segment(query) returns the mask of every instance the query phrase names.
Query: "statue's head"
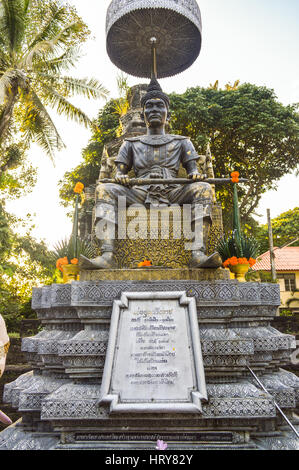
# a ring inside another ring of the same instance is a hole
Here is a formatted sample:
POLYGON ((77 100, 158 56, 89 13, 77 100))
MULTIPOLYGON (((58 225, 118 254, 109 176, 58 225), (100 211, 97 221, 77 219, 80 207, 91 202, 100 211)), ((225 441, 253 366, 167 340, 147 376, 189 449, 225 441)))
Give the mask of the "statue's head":
POLYGON ((142 97, 141 104, 143 108, 143 116, 147 127, 159 127, 163 126, 169 121, 170 117, 169 107, 170 103, 169 97, 164 93, 156 78, 152 78, 151 82, 147 90, 147 93, 142 97))

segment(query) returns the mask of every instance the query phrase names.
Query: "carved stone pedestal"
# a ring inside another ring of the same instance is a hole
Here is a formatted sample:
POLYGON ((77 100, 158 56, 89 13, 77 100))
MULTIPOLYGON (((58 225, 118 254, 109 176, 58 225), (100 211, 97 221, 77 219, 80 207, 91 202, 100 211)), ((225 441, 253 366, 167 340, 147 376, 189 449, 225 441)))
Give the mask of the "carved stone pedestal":
POLYGON ((298 425, 294 416, 299 399, 299 378, 283 369, 295 345, 294 337, 279 332, 269 325, 280 303, 279 285, 263 283, 240 283, 228 279, 200 280, 189 277, 183 280, 174 279, 148 280, 150 279, 76 281, 70 284, 60 284, 33 289, 33 306, 45 329, 33 338, 23 338, 23 348, 32 364, 33 371, 21 376, 15 381, 5 386, 4 399, 22 412, 23 420, 0 433, 0 449, 155 449, 157 439, 167 441, 169 449, 298 449, 298 441, 294 433, 285 424, 275 407, 274 400, 298 429, 298 425), (143 413, 135 411, 128 413, 115 409, 112 414, 110 404, 102 401, 101 389, 108 342, 113 301, 120 300, 123 292, 152 293, 157 292, 172 293, 179 291, 195 301, 207 395, 207 400, 202 400, 202 411, 193 413, 168 409, 143 413), (256 373, 269 392, 265 393, 250 375, 247 365, 256 373))

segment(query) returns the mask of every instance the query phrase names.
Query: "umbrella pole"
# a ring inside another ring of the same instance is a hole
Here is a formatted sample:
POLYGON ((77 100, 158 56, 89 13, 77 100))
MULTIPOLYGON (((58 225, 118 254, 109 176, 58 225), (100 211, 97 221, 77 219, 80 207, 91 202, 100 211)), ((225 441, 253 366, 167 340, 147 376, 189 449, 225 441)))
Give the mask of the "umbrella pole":
POLYGON ((151 78, 156 78, 157 80, 157 60, 156 45, 157 39, 154 37, 153 36, 150 40, 151 44, 152 63, 151 64, 151 78))

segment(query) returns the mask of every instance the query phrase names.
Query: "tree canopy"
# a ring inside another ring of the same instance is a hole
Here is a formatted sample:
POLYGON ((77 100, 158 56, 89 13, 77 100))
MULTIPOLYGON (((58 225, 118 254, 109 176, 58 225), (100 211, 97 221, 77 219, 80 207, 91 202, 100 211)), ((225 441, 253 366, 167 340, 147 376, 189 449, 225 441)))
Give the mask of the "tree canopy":
MULTIPOLYGON (((175 132, 190 137, 198 151, 203 152, 207 143, 210 143, 216 177, 228 176, 231 171, 238 171, 242 177, 249 179, 248 184, 239 186, 240 213, 244 223, 251 216, 259 203, 261 196, 267 191, 276 187, 278 180, 284 175, 299 167, 299 122, 298 105, 284 106, 278 102, 273 90, 247 83, 236 88, 223 90, 211 88, 191 88, 181 95, 175 94, 171 95, 172 127, 175 132)), ((222 203, 224 214, 228 216, 232 208, 232 200, 230 187, 218 186, 217 197, 222 203)))
MULTIPOLYGON (((274 246, 281 247, 294 241, 290 246, 299 246, 299 239, 295 241, 299 236, 299 207, 295 207, 294 209, 284 212, 277 217, 271 220, 273 239, 274 246)), ((256 230, 256 236, 260 243, 260 254, 261 254, 269 250, 268 224, 259 226, 256 230)))
POLYGON ((38 242, 31 236, 31 229, 26 221, 27 234, 23 235, 16 235, 17 227, 21 222, 6 212, 0 202, 0 312, 6 320, 9 331, 17 331, 19 322, 24 317, 32 316, 33 313, 31 309, 30 302, 33 287, 50 283, 56 280, 55 265, 44 242, 38 242))
POLYGON ((106 96, 107 92, 96 79, 78 78, 72 77, 68 73, 80 56, 79 51, 79 45, 89 37, 89 30, 74 8, 55 0, 0 0, 0 148, 8 145, 14 125, 21 134, 22 140, 28 143, 36 141, 49 156, 53 158, 53 152, 63 146, 63 141, 47 109, 48 105, 58 112, 87 126, 92 123, 87 115, 80 109, 69 102, 68 98, 76 94, 91 98, 97 98, 106 96))
POLYGON ((86 187, 95 184, 99 174, 103 150, 105 144, 110 142, 117 137, 119 126, 119 116, 116 112, 115 100, 111 99, 99 112, 96 121, 97 128, 93 129, 91 138, 88 144, 82 151, 83 162, 71 171, 65 173, 63 180, 59 182, 61 203, 66 207, 70 205, 74 200, 74 195, 73 188, 78 181, 81 181, 86 187))
MULTIPOLYGON (((208 88, 197 87, 189 89, 183 94, 171 94, 171 132, 189 136, 200 154, 204 153, 209 141, 213 157, 213 163, 216 177, 227 177, 232 170, 239 171, 241 177, 248 178, 248 183, 239 186, 240 213, 243 224, 250 222, 262 195, 267 191, 274 188, 281 177, 299 166, 299 117, 297 105, 283 106, 277 99, 273 90, 247 83, 240 86, 236 83, 222 90, 215 86, 208 88)), ((63 205, 67 205, 72 198, 72 187, 79 179, 87 186, 95 183, 98 176, 104 143, 115 139, 118 126, 118 119, 115 113, 115 100, 111 100, 100 112, 97 120, 98 132, 94 132, 87 147, 82 151, 83 161, 79 166, 66 174, 64 180, 60 183, 61 189, 60 193, 63 205)), ((228 229, 231 223, 232 203, 232 188, 228 186, 217 186, 217 198, 223 206, 225 224, 228 229)))
POLYGON ((76 95, 91 98, 106 97, 107 91, 96 79, 72 77, 71 72, 80 57, 80 45, 86 41, 90 34, 88 28, 72 6, 59 0, 0 0, 0 296, 1 300, 0 311, 8 323, 9 330, 15 329, 19 318, 24 314, 31 315, 30 301, 32 286, 51 282, 55 276, 55 268, 44 243, 39 243, 32 237, 30 228, 26 221, 18 221, 4 210, 6 199, 17 199, 30 191, 36 182, 36 171, 28 161, 28 148, 33 141, 39 144, 45 153, 53 159, 54 153, 64 145, 60 134, 49 112, 49 108, 53 108, 56 112, 87 126, 93 124, 84 111, 73 105, 69 99, 76 95), (23 236, 18 235, 18 222, 27 227, 27 233, 23 236))

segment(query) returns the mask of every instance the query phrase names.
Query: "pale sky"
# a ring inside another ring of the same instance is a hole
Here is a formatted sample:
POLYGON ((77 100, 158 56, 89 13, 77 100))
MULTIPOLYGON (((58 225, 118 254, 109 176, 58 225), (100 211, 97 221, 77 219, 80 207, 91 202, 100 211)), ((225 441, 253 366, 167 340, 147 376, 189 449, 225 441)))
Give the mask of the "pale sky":
MULTIPOLYGON (((161 85, 166 92, 183 93, 188 87, 197 86, 205 87, 219 79, 221 87, 238 79, 243 83, 248 82, 274 89, 279 101, 285 105, 299 102, 299 0, 197 0, 202 13, 203 29, 203 41, 201 53, 197 60, 188 70, 174 77, 160 80, 161 85)), ((71 222, 66 216, 66 210, 59 205, 58 188, 57 184, 66 171, 70 171, 82 161, 81 150, 87 145, 90 135, 90 131, 51 112, 67 148, 57 154, 55 167, 36 145, 32 145, 29 158, 38 169, 38 182, 32 193, 20 200, 6 203, 8 210, 22 217, 29 213, 34 214, 34 222, 36 226, 33 233, 36 238, 45 239, 50 247, 57 241, 71 233, 71 222)), ((96 77, 110 92, 110 97, 117 97, 116 77, 120 71, 111 63, 106 51, 105 24, 106 10, 111 0, 69 0, 90 28, 93 38, 83 46, 84 55, 73 74, 80 77, 96 77)), ((271 191, 264 195, 257 211, 262 217, 258 219, 263 224, 266 220, 266 209, 270 207, 272 218, 299 205, 298 190, 299 178, 288 174, 280 180, 277 191, 271 191)), ((96 116, 104 101, 88 101, 84 99, 73 99, 91 118, 96 116)), ((141 80, 129 76, 129 84, 146 83, 145 79, 141 80)))

